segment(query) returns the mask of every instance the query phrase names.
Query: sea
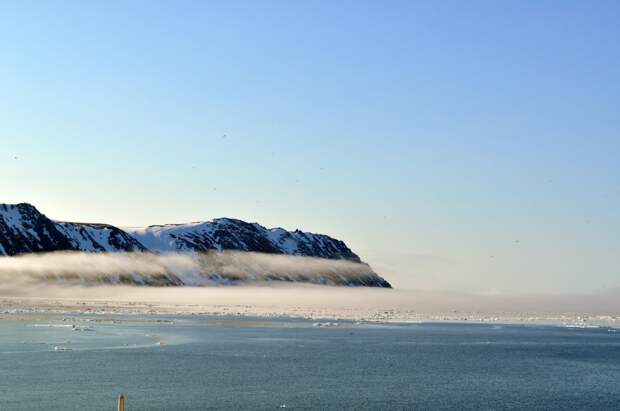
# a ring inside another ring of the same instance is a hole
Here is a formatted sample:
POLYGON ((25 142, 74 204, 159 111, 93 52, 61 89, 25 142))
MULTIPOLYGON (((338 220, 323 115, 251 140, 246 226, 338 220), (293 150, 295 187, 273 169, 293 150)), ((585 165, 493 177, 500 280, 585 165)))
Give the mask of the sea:
POLYGON ((386 324, 306 320, 194 316, 85 315, 5 316, 0 320, 0 410, 116 410, 118 394, 125 395, 126 410, 543 410, 620 410, 620 331, 610 328, 571 328, 554 325, 519 325, 447 323, 386 324))

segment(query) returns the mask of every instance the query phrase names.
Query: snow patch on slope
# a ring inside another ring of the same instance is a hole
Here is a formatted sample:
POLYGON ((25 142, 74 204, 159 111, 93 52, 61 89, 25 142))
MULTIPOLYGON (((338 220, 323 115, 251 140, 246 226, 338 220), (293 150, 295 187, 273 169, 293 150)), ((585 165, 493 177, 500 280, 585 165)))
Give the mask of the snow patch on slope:
POLYGON ((31 227, 24 223, 24 220, 22 214, 16 205, 7 205, 4 209, 0 209, 0 215, 9 226, 13 229, 12 231, 16 234, 27 234, 31 238, 35 240, 40 240, 39 235, 31 227))
POLYGON ((274 228, 268 229, 256 223, 248 223, 240 220, 225 218, 219 218, 211 221, 187 224, 167 225, 159 225, 140 228, 125 228, 133 237, 149 249, 160 252, 181 251, 193 251, 202 252, 210 250, 230 250, 249 251, 300 256, 307 256, 332 259, 343 259, 360 262, 359 257, 352 252, 343 242, 325 235, 298 231, 290 232, 281 228, 274 228))

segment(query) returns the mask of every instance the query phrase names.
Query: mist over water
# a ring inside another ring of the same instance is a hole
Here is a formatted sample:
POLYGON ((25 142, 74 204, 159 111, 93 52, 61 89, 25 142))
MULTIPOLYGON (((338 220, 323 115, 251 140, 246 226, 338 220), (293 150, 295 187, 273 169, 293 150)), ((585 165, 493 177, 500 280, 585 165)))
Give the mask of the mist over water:
POLYGON ((347 261, 240 252, 227 252, 202 254, 96 253, 57 252, 46 254, 32 254, 16 257, 0 257, 0 297, 56 299, 71 301, 94 300, 127 303, 132 302, 176 306, 248 306, 287 311, 298 307, 325 310, 330 312, 374 310, 378 311, 391 310, 405 312, 458 312, 481 313, 514 312, 620 314, 620 290, 616 289, 586 294, 517 294, 453 292, 436 290, 399 290, 368 287, 341 287, 283 281, 270 281, 274 275, 282 275, 291 280, 308 280, 317 275, 330 279, 375 275, 369 266, 347 261), (208 287, 155 287, 121 284, 118 276, 138 276, 143 279, 166 277, 171 274, 191 285, 212 285, 208 287), (235 286, 217 286, 223 284, 204 279, 204 272, 215 273, 223 279, 240 279, 235 286))
POLYGON ((30 254, 14 257, 0 258, 0 281, 7 283, 32 283, 57 281, 93 285, 100 283, 130 283, 154 285, 214 285, 221 283, 259 282, 277 280, 306 282, 333 285, 339 285, 377 276, 368 265, 342 260, 333 260, 305 257, 233 251, 202 253, 169 253, 165 254, 143 253, 105 253, 59 252, 40 254, 30 254))

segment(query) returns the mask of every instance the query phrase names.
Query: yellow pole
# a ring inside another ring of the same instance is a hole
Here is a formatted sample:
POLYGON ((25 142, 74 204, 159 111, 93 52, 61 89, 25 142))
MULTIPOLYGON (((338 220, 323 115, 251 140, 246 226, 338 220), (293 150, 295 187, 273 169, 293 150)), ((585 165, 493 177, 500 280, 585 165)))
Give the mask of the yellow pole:
POLYGON ((125 411, 125 398, 123 394, 119 394, 118 399, 118 411, 125 411))

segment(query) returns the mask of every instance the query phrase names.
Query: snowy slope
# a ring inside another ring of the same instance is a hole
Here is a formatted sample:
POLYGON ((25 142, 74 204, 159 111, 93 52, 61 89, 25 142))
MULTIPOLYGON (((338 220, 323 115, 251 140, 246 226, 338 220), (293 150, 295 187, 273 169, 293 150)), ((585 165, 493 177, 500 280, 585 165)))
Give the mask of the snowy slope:
POLYGON ((220 218, 212 221, 177 225, 160 225, 143 228, 126 228, 125 230, 150 250, 161 251, 191 251, 202 252, 210 250, 234 250, 316 257, 331 259, 343 259, 359 262, 360 258, 348 248, 345 243, 325 235, 309 233, 300 231, 289 232, 281 228, 268 229, 256 223, 248 223, 240 220, 225 218, 220 218))
POLYGON ((44 252, 70 250, 75 251, 100 252, 138 251, 146 251, 145 247, 124 231, 114 226, 102 224, 90 224, 59 222, 52 221, 30 204, 23 203, 15 205, 0 204, 0 255, 15 255, 34 252, 44 252))
POLYGON ((325 235, 298 231, 290 232, 281 228, 268 229, 256 223, 248 223, 237 219, 221 218, 212 221, 175 225, 160 225, 122 230, 111 225, 52 221, 31 205, 23 203, 15 205, 0 205, 0 255, 14 255, 32 252, 66 250, 95 252, 146 251, 165 252, 169 251, 180 252, 189 251, 196 252, 232 250, 347 260, 359 262, 359 257, 350 250, 344 242, 325 235))
POLYGON ((32 252, 38 252, 64 250, 69 250, 73 249, 70 240, 59 231, 56 224, 43 215, 33 205, 22 203, 23 204, 12 205, 0 204, 0 255, 13 255, 32 252))
POLYGON ((136 240, 130 235, 118 228, 110 225, 100 224, 57 222, 57 229, 69 238, 74 250, 93 252, 147 251, 145 247, 136 240))

